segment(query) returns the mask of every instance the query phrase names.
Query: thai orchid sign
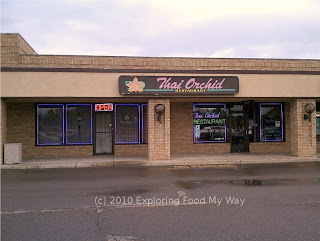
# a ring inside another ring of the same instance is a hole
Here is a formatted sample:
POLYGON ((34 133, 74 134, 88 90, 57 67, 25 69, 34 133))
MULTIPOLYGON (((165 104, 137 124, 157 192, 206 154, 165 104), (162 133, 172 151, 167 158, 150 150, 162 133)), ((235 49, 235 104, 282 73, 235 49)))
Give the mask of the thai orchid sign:
POLYGON ((239 78, 236 76, 119 76, 119 90, 120 94, 125 95, 224 95, 237 94, 239 91, 239 78))

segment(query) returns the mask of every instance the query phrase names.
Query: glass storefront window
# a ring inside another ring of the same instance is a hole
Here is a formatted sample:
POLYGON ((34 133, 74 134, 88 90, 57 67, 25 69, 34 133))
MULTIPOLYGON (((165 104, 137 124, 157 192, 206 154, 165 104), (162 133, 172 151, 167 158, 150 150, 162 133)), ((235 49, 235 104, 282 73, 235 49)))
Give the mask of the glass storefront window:
POLYGON ((140 142, 140 105, 138 104, 116 104, 115 107, 116 116, 115 123, 115 143, 118 144, 139 144, 140 142))
POLYGON ((282 104, 280 103, 261 103, 260 106, 260 139, 262 142, 267 141, 283 141, 283 111, 282 104))
POLYGON ((37 145, 63 145, 64 141, 64 137, 63 133, 64 127, 64 106, 61 104, 38 104, 37 107, 37 145))
POLYGON ((317 102, 316 105, 316 135, 317 141, 320 141, 320 102, 317 102))
POLYGON ((92 110, 92 104, 67 104, 66 107, 66 144, 92 144, 92 120, 91 116, 92 110))
POLYGON ((217 142, 226 142, 226 104, 193 104, 193 125, 194 143, 217 142))

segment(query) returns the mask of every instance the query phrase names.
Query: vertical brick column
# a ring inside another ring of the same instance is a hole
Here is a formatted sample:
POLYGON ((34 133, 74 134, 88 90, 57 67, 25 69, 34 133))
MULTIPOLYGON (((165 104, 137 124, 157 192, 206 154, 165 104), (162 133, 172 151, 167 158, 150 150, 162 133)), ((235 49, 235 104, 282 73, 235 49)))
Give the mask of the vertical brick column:
POLYGON ((1 160, 0 163, 3 164, 3 148, 5 147, 2 145, 6 143, 6 109, 6 102, 2 99, 1 98, 0 113, 0 129, 1 127, 0 136, 0 156, 1 160))
POLYGON ((170 100, 166 99, 149 99, 148 104, 148 157, 150 161, 159 160, 170 160, 170 100), (157 113, 156 115, 154 107, 158 104, 163 104, 165 107, 165 113, 161 117, 161 124, 159 123, 157 113))
POLYGON ((311 113, 311 122, 309 122, 309 119, 304 120, 304 114, 306 114, 304 108, 306 104, 311 103, 316 105, 315 99, 295 99, 290 101, 290 114, 291 136, 291 155, 299 157, 316 157, 317 153, 316 132, 316 120, 315 113, 311 113))

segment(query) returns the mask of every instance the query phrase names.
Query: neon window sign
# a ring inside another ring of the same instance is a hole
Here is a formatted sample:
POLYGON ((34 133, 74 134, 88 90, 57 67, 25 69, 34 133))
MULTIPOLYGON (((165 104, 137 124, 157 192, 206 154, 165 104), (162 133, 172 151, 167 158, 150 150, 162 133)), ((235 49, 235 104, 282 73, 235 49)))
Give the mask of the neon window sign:
POLYGON ((221 103, 203 103, 199 104, 193 104, 193 133, 194 143, 199 143, 222 142, 226 142, 226 105, 221 103))
POLYGON ((100 112, 109 111, 113 111, 113 104, 111 103, 106 103, 102 104, 95 104, 95 112, 100 112))

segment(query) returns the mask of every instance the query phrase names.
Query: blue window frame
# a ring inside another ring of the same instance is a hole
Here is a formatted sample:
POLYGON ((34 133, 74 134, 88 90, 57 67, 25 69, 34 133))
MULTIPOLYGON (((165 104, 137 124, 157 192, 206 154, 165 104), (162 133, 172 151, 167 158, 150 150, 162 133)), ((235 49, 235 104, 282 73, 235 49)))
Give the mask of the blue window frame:
POLYGON ((37 114, 36 121, 37 123, 36 144, 40 146, 53 145, 75 145, 92 144, 92 104, 37 104, 37 114))
POLYGON ((61 104, 38 104, 37 107, 37 145, 63 145, 64 141, 64 106, 61 104))
POLYGON ((92 104, 67 104, 66 107, 66 144, 71 145, 92 144, 92 104))
POLYGON ((279 142, 284 140, 283 116, 283 108, 281 103, 260 103, 259 108, 260 106, 260 141, 263 142, 274 142, 278 141, 279 142))
POLYGON ((139 144, 140 142, 140 105, 138 104, 116 104, 115 107, 115 143, 118 144, 139 144))
POLYGON ((115 144, 146 144, 148 140, 148 132, 147 109, 147 104, 133 104, 115 104, 115 144))
POLYGON ((226 105, 219 103, 201 103, 193 105, 193 135, 194 143, 199 143, 222 142, 226 142, 227 140, 226 135, 227 137, 226 124, 226 105))

